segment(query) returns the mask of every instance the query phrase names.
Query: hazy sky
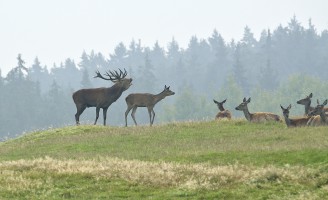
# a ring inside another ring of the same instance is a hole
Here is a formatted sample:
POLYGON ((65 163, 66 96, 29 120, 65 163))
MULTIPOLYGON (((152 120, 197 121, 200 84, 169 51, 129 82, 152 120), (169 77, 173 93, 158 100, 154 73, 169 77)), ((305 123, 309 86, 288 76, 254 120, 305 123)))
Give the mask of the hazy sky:
POLYGON ((100 52, 107 57, 114 49, 117 44, 122 41, 127 47, 132 39, 141 40, 143 46, 152 46, 157 40, 161 46, 166 48, 173 36, 183 48, 187 46, 191 36, 195 35, 199 38, 208 38, 215 28, 229 42, 232 38, 239 40, 242 36, 245 25, 249 26, 257 38, 264 29, 270 28, 274 29, 280 24, 286 26, 294 14, 302 25, 307 27, 309 17, 319 32, 328 28, 328 1, 324 0, 188 0, 50 0, 0 0, 0 67, 4 77, 10 69, 16 66, 17 62, 16 57, 20 52, 28 67, 32 64, 37 55, 42 65, 47 65, 49 69, 54 63, 58 64, 68 58, 73 58, 77 64, 84 49, 88 54, 92 49, 96 52, 100 52))

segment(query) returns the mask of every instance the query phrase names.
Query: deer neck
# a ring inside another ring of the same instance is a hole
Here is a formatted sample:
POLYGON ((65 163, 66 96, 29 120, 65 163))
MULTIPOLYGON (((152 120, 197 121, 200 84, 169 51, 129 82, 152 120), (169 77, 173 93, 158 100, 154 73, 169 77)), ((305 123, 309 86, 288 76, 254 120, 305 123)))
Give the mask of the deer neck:
POLYGON ((326 123, 327 122, 326 117, 326 115, 324 111, 320 113, 321 121, 322 123, 326 123))
POLYGON ((247 106, 243 111, 246 119, 249 121, 251 121, 252 117, 251 113, 249 111, 247 106))
POLYGON ((165 98, 166 96, 164 92, 161 92, 161 93, 154 95, 154 98, 155 104, 165 98))
POLYGON ((310 106, 311 102, 311 100, 309 103, 305 105, 305 115, 308 115, 309 112, 313 110, 314 109, 310 106))
POLYGON ((225 111, 224 107, 222 106, 224 105, 218 105, 219 110, 221 111, 225 111))
POLYGON ((285 122, 288 128, 291 124, 291 120, 288 118, 290 117, 288 117, 285 115, 284 114, 285 122))
POLYGON ((124 91, 124 88, 122 87, 118 84, 114 84, 112 87, 108 88, 107 89, 108 93, 107 91, 107 95, 108 95, 112 98, 116 100, 121 96, 124 91))

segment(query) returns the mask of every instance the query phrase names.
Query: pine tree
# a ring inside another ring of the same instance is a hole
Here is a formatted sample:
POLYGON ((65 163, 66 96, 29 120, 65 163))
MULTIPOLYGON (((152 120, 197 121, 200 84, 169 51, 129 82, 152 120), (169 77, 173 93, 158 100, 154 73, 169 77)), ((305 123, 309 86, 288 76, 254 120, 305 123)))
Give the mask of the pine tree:
POLYGON ((277 72, 271 67, 271 63, 269 58, 265 67, 261 68, 260 73, 260 75, 259 82, 262 88, 268 90, 273 91, 276 87, 277 89, 278 84, 277 77, 277 72))
POLYGON ((92 86, 91 82, 89 78, 89 74, 87 69, 85 69, 84 68, 83 73, 81 84, 82 88, 91 88, 92 86))
POLYGON ((83 52, 80 58, 81 58, 81 60, 78 64, 79 67, 84 70, 86 69, 90 69, 91 67, 91 63, 89 57, 85 51, 83 51, 83 52))
POLYGON ((147 52, 144 58, 144 65, 141 65, 139 68, 139 74, 138 83, 136 83, 137 87, 140 90, 152 92, 155 92, 156 86, 156 80, 155 76, 153 72, 153 66, 149 58, 149 54, 147 52))
POLYGON ((24 66, 25 62, 21 57, 21 54, 18 54, 17 61, 18 59, 18 63, 17 66, 10 71, 7 76, 7 80, 10 81, 20 81, 20 82, 26 79, 25 73, 29 72, 28 71, 28 69, 24 66))
POLYGON ((171 65, 177 63, 181 56, 181 51, 179 46, 177 42, 173 37, 172 40, 168 45, 168 50, 167 55, 168 61, 171 65))
POLYGON ((34 82, 38 82, 39 84, 39 88, 41 91, 42 92, 46 92, 46 90, 50 87, 51 81, 51 79, 48 71, 46 67, 42 67, 38 57, 36 57, 33 64, 28 70, 28 79, 34 82))
POLYGON ((130 44, 129 49, 127 53, 128 55, 128 61, 127 65, 134 67, 143 65, 144 63, 144 56, 143 49, 141 45, 141 40, 137 41, 139 42, 137 44, 133 39, 130 44))
POLYGON ((270 29, 269 28, 267 35, 266 43, 265 46, 264 50, 265 56, 267 61, 265 66, 260 68, 260 72, 259 83, 261 86, 263 88, 267 90, 271 90, 271 91, 277 87, 278 86, 277 73, 271 65, 272 49, 272 41, 270 29))
POLYGON ((125 60, 127 56, 127 50, 124 44, 121 41, 116 47, 114 51, 114 54, 110 54, 110 62, 111 66, 122 67, 126 67, 125 64, 126 66, 125 60))
POLYGON ((211 51, 208 62, 206 78, 210 80, 212 80, 209 84, 210 90, 214 92, 215 88, 218 88, 220 84, 222 84, 224 79, 218 77, 222 77, 222 75, 224 75, 228 74, 228 66, 232 64, 229 63, 228 56, 228 50, 224 40, 220 34, 215 30, 214 30, 211 37, 208 39, 210 47, 211 47, 211 51))
POLYGON ((250 28, 247 25, 244 29, 244 32, 243 37, 241 41, 241 44, 244 46, 250 47, 254 47, 256 44, 256 39, 254 38, 254 34, 252 33, 250 28))
POLYGON ((165 52, 163 48, 159 45, 158 41, 156 41, 153 48, 150 52, 149 54, 149 58, 152 62, 154 65, 156 70, 158 70, 162 71, 166 63, 165 64, 166 59, 165 56, 165 52))
POLYGON ((240 43, 238 43, 236 47, 235 53, 234 54, 233 71, 234 76, 235 80, 239 86, 240 87, 242 88, 245 95, 249 94, 249 84, 246 75, 246 71, 243 65, 240 60, 240 43))

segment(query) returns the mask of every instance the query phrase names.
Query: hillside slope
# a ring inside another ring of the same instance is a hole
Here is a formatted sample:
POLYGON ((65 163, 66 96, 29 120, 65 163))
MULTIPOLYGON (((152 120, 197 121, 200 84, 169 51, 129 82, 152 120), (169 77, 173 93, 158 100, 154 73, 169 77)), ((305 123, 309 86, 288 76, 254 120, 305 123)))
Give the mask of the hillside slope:
POLYGON ((132 197, 137 198, 172 199, 186 198, 190 199, 209 198, 239 198, 252 199, 261 198, 278 199, 282 198, 293 199, 319 199, 328 198, 328 140, 326 136, 328 132, 328 127, 310 127, 287 129, 283 123, 251 124, 245 121, 221 121, 173 123, 151 127, 146 126, 131 127, 74 126, 30 133, 18 138, 0 144, 0 199, 33 199, 37 198, 48 199, 68 198, 77 199, 88 199, 107 198, 116 199, 132 197))

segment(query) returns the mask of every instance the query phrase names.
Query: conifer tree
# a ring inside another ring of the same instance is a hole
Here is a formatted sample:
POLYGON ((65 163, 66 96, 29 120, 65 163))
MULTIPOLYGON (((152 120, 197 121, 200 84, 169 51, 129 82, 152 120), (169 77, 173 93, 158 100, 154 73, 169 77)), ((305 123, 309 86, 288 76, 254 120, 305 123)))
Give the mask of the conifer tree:
POLYGON ((233 70, 234 78, 238 85, 242 88, 245 95, 249 94, 249 84, 246 75, 246 71, 240 59, 240 43, 238 43, 235 50, 234 57, 233 66, 233 70))

